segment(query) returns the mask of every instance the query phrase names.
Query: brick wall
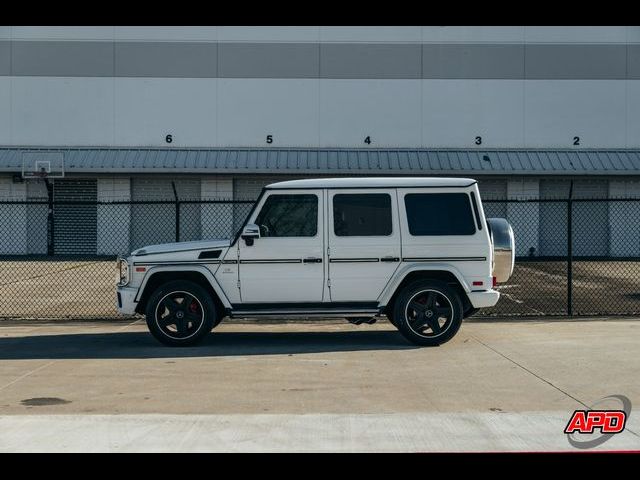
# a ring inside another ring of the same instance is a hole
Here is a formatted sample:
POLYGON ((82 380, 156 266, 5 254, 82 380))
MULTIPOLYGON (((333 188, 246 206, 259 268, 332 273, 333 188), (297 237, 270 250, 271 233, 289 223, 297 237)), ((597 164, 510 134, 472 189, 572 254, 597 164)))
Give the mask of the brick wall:
MULTIPOLYGON (((203 204, 200 206, 201 216, 201 230, 203 239, 211 239, 230 238, 234 232, 234 208, 232 204, 203 204)), ((233 199, 234 185, 232 177, 203 177, 201 184, 201 198, 204 200, 228 200, 233 199)))
POLYGON ((263 187, 269 184, 288 180, 292 180, 306 177, 282 176, 250 176, 248 175, 234 178, 234 183, 233 187, 234 199, 241 200, 253 200, 258 197, 263 187))
MULTIPOLYGON (((129 251, 131 205, 114 203, 115 204, 99 204, 97 211, 97 255, 110 255, 125 254, 129 251)), ((131 183, 129 177, 107 177, 98 179, 97 186, 98 202, 122 202, 131 200, 131 183)))
MULTIPOLYGON (((540 209, 538 203, 510 203, 506 205, 506 215, 514 231, 517 256, 527 256, 532 252, 536 254, 539 252, 539 221, 540 209)), ((519 199, 537 199, 539 196, 539 180, 526 178, 524 179, 518 179, 508 180, 507 185, 507 194, 508 198, 519 199)))
MULTIPOLYGON (((0 254, 27 254, 27 205, 0 205, 0 254)), ((18 201, 26 199, 26 183, 13 183, 12 177, 0 177, 0 201, 18 201)))

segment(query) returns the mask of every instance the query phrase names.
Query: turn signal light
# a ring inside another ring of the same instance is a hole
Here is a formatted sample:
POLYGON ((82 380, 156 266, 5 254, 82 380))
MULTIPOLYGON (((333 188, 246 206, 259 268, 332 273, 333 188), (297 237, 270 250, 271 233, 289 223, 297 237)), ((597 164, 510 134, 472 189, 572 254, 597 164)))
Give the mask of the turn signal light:
POLYGON ((146 267, 136 267, 135 271, 138 272, 144 272, 146 271, 146 267))

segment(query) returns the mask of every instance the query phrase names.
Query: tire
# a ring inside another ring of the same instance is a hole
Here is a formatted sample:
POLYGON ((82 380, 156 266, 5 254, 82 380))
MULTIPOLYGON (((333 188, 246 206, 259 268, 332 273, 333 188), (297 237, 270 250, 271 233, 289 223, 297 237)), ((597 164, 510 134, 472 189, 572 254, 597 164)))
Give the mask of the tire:
POLYGON ((422 346, 435 346, 445 343, 455 336, 461 325, 463 316, 463 307, 459 294, 445 283, 437 280, 419 280, 408 285, 401 291, 394 306, 393 316, 395 324, 402 335, 411 343, 422 346))
POLYGON ((150 297, 145 311, 147 325, 152 335, 161 343, 168 346, 186 346, 195 345, 211 332, 217 321, 217 312, 211 295, 201 286, 193 282, 178 280, 161 285, 150 297), (182 307, 184 302, 188 302, 187 307, 182 307))
POLYGON ((216 318, 213 323, 211 331, 217 327, 222 321, 224 317, 222 317, 218 315, 216 315, 216 318))
POLYGON ((463 318, 465 318, 465 319, 473 315, 479 311, 480 311, 480 308, 469 308, 465 313, 463 318))
POLYGON ((387 320, 395 327, 398 328, 398 326, 395 321, 394 319, 393 312, 392 310, 388 310, 386 313, 387 320))

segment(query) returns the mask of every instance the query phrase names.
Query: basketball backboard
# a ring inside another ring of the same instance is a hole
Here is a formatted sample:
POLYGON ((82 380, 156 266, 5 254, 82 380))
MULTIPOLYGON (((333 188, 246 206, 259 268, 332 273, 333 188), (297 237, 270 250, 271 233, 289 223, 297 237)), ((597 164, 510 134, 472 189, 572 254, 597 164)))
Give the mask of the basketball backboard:
POLYGON ((64 177, 64 156, 63 152, 40 151, 22 152, 22 177, 26 179, 53 178, 60 178, 64 177))

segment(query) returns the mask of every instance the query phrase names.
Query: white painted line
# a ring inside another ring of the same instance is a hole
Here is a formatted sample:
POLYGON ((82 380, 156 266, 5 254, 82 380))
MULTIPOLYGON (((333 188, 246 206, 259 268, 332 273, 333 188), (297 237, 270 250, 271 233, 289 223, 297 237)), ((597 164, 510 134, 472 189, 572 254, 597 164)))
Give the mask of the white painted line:
POLYGON ((136 319, 136 320, 129 324, 123 326, 115 330, 114 333, 116 333, 121 332, 134 325, 142 321, 141 319, 136 319))
POLYGON ((7 388, 21 380, 47 367, 55 363, 55 361, 51 361, 34 369, 22 375, 10 382, 1 387, 0 386, 0 391, 1 391, 7 388))
MULTIPOLYGON (((325 414, 177 415, 14 415, 0 416, 0 452, 166 452, 173 451, 196 452, 202 451, 229 452, 241 451, 258 452, 297 452, 312 451, 335 452, 381 452, 406 451, 410 452, 519 451, 577 451, 568 442, 563 430, 571 412, 478 413, 325 414)), ((629 432, 622 432, 600 446, 597 450, 640 450, 640 439, 629 432)), ((628 428, 638 430, 639 422, 629 417, 628 428)))
MULTIPOLYGON (((10 382, 0 387, 0 391, 4 390, 9 387, 18 382, 45 368, 46 368, 55 363, 58 360, 53 360, 30 371, 22 375, 10 382)), ((130 327, 141 321, 141 319, 136 319, 136 320, 115 330, 114 329, 114 333, 121 332, 130 327)), ((39 327, 35 327, 34 330, 38 328, 39 327)))
POLYGON ((517 299, 513 294, 505 293, 506 292, 501 292, 501 296, 518 304, 524 304, 524 307, 539 315, 545 315, 545 313, 532 307, 523 303, 526 303, 522 300, 517 299))

